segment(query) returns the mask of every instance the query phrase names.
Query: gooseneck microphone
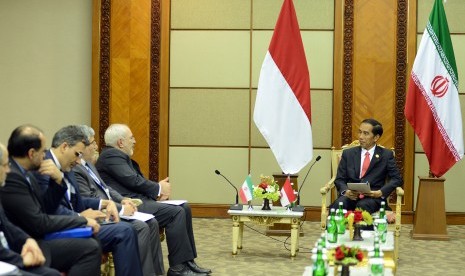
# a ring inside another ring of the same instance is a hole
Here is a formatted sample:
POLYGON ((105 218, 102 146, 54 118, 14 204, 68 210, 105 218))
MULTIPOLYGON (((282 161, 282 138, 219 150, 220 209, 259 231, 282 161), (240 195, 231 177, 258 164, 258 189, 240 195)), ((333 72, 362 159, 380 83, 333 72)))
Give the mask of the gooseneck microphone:
POLYGON ((216 174, 221 176, 235 189, 236 193, 236 203, 231 205, 230 208, 230 210, 241 210, 243 209, 243 205, 241 204, 239 204, 239 197, 237 188, 236 188, 230 180, 223 175, 221 174, 219 170, 215 170, 215 172, 216 174))
POLYGON ((316 163, 317 162, 321 159, 321 155, 317 156, 315 160, 311 165, 308 170, 307 173, 298 190, 297 198, 296 202, 296 206, 292 207, 292 210, 298 212, 302 212, 304 211, 304 207, 302 206, 300 206, 300 192, 312 168, 316 163))

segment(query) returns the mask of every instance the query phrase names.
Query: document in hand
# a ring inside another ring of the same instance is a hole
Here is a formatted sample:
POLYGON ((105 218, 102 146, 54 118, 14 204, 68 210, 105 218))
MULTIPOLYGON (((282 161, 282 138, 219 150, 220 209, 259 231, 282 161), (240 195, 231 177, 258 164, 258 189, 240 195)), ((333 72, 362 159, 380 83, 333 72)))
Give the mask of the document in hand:
POLYGON ((369 182, 364 182, 366 183, 348 183, 348 189, 354 191, 356 191, 364 193, 368 193, 372 190, 371 189, 369 182))
POLYGON ((91 236, 92 234, 92 228, 90 227, 81 227, 77 228, 74 228, 61 231, 59 231, 51 233, 45 235, 44 240, 50 240, 64 238, 86 238, 91 236))
POLYGON ((187 200, 167 200, 163 201, 158 201, 156 202, 167 204, 173 205, 177 205, 178 206, 183 204, 187 202, 187 200))
POLYGON ((144 213, 136 211, 132 216, 120 216, 120 218, 127 220, 132 220, 136 219, 144 222, 149 220, 155 217, 152 214, 144 213))

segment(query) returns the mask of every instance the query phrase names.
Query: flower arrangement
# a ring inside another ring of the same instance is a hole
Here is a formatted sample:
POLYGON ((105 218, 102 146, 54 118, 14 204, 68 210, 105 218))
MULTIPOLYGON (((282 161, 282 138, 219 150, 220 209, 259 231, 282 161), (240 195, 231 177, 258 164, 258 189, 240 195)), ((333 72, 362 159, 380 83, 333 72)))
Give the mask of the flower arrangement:
POLYGON ((259 185, 254 187, 253 192, 253 193, 254 198, 269 199, 267 200, 277 201, 280 197, 279 187, 272 176, 266 176, 260 175, 260 183, 259 185))
POLYGON ((353 211, 349 211, 345 214, 345 218, 347 223, 352 224, 364 225, 364 226, 373 224, 373 219, 370 213, 366 211, 359 208, 358 208, 353 211))
POLYGON ((334 255, 336 262, 338 262, 342 264, 355 264, 363 260, 363 252, 357 247, 350 247, 343 245, 336 247, 334 255))

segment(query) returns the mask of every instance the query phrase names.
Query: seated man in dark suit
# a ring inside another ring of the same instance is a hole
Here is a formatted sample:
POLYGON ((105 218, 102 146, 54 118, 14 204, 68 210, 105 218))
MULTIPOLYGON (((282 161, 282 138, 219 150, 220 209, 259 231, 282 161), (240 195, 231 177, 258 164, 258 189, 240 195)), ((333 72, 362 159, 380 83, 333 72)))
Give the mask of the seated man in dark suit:
MULTIPOLYGON (((95 133, 93 129, 86 125, 79 126, 88 139, 90 144, 85 149, 82 155, 81 162, 72 168, 76 178, 81 196, 86 197, 95 198, 114 201, 119 211, 119 215, 132 216, 137 211, 137 207, 133 203, 131 199, 125 198, 115 190, 105 184, 105 183, 100 177, 94 165, 98 154, 97 150, 98 146, 94 138, 95 133)), ((159 228, 158 221, 154 218, 145 222, 137 220, 127 220, 137 230, 139 237, 139 248, 143 266, 144 275, 165 275, 160 239, 159 228)))
POLYGON ((38 172, 41 174, 36 176, 42 189, 45 193, 50 189, 62 190, 62 197, 53 201, 60 203, 55 210, 49 210, 54 214, 74 216, 78 216, 100 220, 115 222, 111 224, 102 224, 99 231, 96 235, 100 241, 104 252, 112 252, 115 262, 115 271, 117 275, 143 275, 138 246, 138 239, 136 231, 131 224, 124 222, 119 222, 119 218, 117 209, 113 201, 82 197, 80 196, 79 189, 74 174, 71 169, 79 162, 86 145, 89 145, 87 138, 78 126, 71 125, 62 128, 56 132, 53 138, 51 149, 45 152, 45 161, 50 161, 52 162, 47 169, 50 173, 46 173, 40 168, 38 172), (106 214, 101 211, 105 210, 106 214))
POLYGON ((187 203, 180 206, 174 206, 157 202, 158 199, 166 199, 169 197, 171 188, 167 178, 159 182, 152 181, 144 177, 140 171, 138 165, 131 160, 135 141, 131 131, 126 125, 118 124, 113 124, 105 131, 105 140, 106 146, 97 160, 96 167, 102 178, 107 184, 119 192, 122 196, 133 198, 140 198, 144 203, 139 207, 140 211, 153 214, 157 219, 160 225, 166 229, 168 251, 170 267, 168 271, 168 276, 179 275, 195 275, 210 274, 211 270, 199 267, 194 261, 197 256, 192 226, 192 216, 190 208, 187 203))
MULTIPOLYGON (((35 240, 28 235, 22 230, 11 223, 6 216, 0 201, 0 229, 2 237, 0 239, 0 261, 11 264, 17 267, 22 275, 28 276, 30 275, 59 276, 60 274, 57 270, 44 266, 46 259, 41 249, 35 240)), ((0 143, 0 187, 4 186, 7 174, 10 170, 8 157, 8 153, 4 145, 0 143)))
POLYGON ((11 171, 7 176, 4 187, 0 189, 0 195, 5 212, 9 220, 35 239, 39 240, 40 245, 48 247, 50 266, 60 271, 66 272, 68 276, 99 275, 100 271, 101 249, 98 241, 93 238, 66 238, 47 241, 40 241, 46 234, 72 228, 88 226, 93 228, 94 233, 98 233, 100 226, 95 220, 81 217, 47 215, 46 208, 43 197, 55 197, 53 189, 42 196, 40 187, 31 172, 40 168, 44 169, 48 166, 43 160, 46 142, 43 133, 33 126, 20 126, 13 131, 8 142, 8 149, 10 156, 10 163, 11 171))
POLYGON ((383 202, 395 188, 402 186, 403 181, 396 164, 392 150, 382 148, 375 144, 383 134, 383 129, 381 124, 377 121, 373 119, 364 119, 359 128, 359 138, 360 146, 344 150, 338 168, 335 183, 339 196, 330 207, 337 209, 339 202, 343 202, 344 209, 353 210, 357 207, 372 213, 377 212, 383 202), (347 183, 361 183, 364 182, 370 182, 371 192, 363 194, 356 191, 349 190, 347 183))

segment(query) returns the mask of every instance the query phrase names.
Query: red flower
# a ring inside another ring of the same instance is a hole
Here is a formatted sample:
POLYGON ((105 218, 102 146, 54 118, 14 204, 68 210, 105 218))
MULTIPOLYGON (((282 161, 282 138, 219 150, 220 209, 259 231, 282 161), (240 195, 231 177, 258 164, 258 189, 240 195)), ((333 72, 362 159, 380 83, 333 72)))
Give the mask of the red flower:
POLYGON ((356 254, 356 257, 358 261, 362 261, 363 259, 363 255, 362 251, 358 251, 356 254))
POLYGON ((263 190, 267 190, 265 189, 269 186, 268 185, 267 183, 262 183, 264 182, 260 183, 259 187, 263 189, 263 190))
POLYGON ((358 210, 355 210, 354 213, 354 223, 360 222, 363 221, 362 211, 358 210))
POLYGON ((339 261, 345 258, 345 254, 344 253, 341 249, 340 247, 337 247, 335 252, 335 256, 336 260, 340 260, 339 261))
POLYGON ((358 261, 362 261, 364 256, 362 251, 357 247, 348 247, 344 245, 340 245, 342 246, 338 246, 335 250, 334 257, 337 261, 344 261, 347 257, 348 259, 346 260, 351 260, 355 261, 355 259, 358 261))

